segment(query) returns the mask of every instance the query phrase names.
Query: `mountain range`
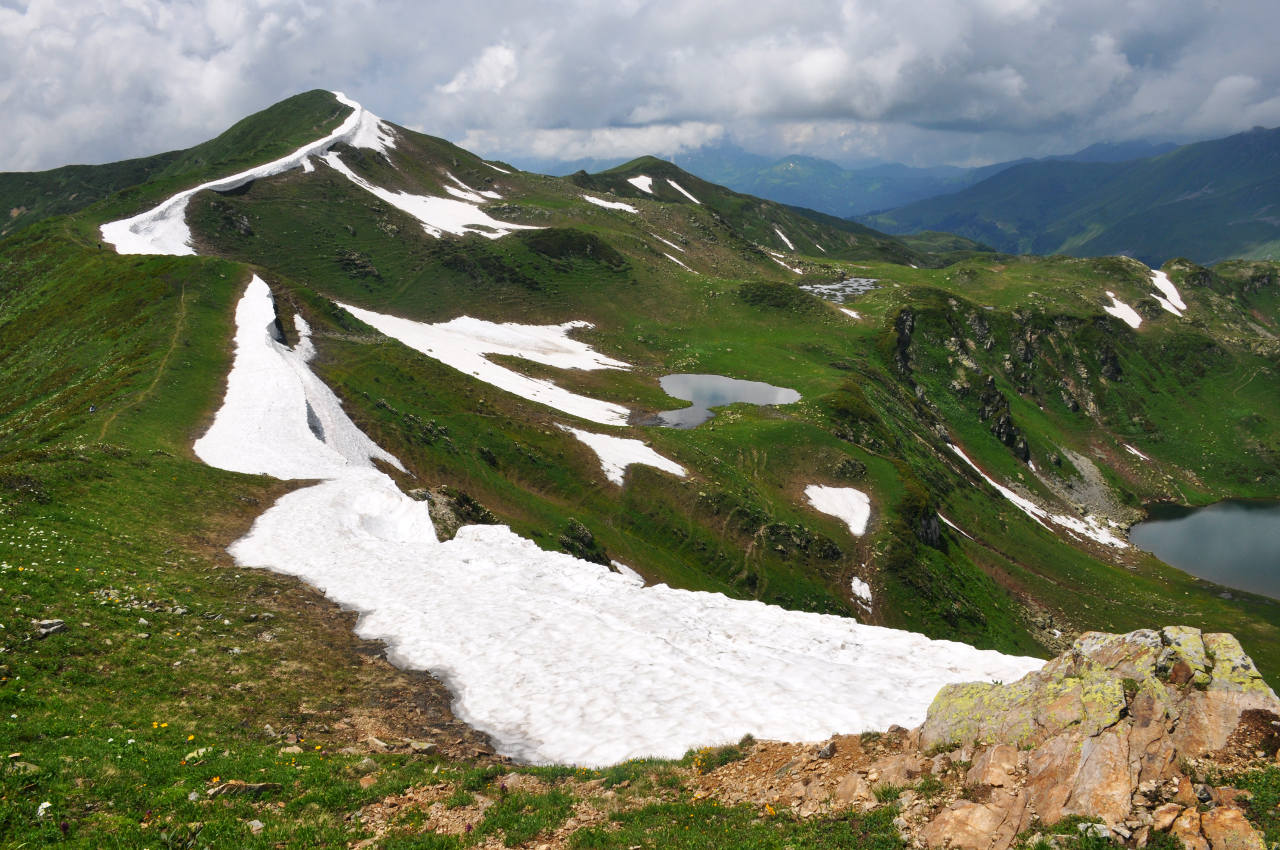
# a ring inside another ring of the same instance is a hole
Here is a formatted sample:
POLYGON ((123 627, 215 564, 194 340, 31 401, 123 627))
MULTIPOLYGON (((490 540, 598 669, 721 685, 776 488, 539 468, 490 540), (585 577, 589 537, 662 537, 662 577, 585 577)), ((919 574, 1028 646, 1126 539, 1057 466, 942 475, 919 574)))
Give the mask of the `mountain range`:
MULTIPOLYGON (((0 176, 0 202, 10 210, 0 250, 0 573, 16 604, 0 615, 3 676, 7 739, 25 768, 5 773, 6 794, 55 799, 57 815, 0 821, 6 839, 142 842, 161 826, 172 840, 244 836, 307 844, 358 841, 386 796, 428 786, 441 771, 458 790, 455 808, 519 845, 517 824, 572 803, 503 784, 500 757, 599 768, 755 736, 806 738, 919 722, 939 686, 968 679, 1015 679, 1089 630, 1126 631, 1172 623, 1237 634, 1268 682, 1280 681, 1277 603, 1191 577, 1128 545, 1123 533, 1149 503, 1280 496, 1279 267, 1272 262, 1171 260, 1156 270, 1132 258, 994 255, 967 234, 897 237, 848 220, 731 190, 654 157, 560 178, 522 171, 380 119, 340 94, 314 90, 266 109, 199 147, 115 164, 0 176), (800 400, 771 405, 712 402, 714 416, 692 428, 663 427, 660 414, 686 406, 662 381, 671 374, 719 376, 789 388, 800 400), (276 823, 263 801, 287 786, 296 809, 325 814, 276 823), (426 762, 387 754, 391 728, 426 762), (332 813, 353 793, 365 802, 360 822, 332 813)), ((823 829, 893 829, 881 815, 823 829)), ((696 798, 658 801, 704 812, 696 798)))
POLYGON ((1280 129, 1256 129, 1229 137, 1182 146, 1161 155, 1122 162, 1040 161, 1016 165, 952 194, 916 201, 884 212, 859 217, 862 222, 895 233, 942 230, 971 238, 1004 252, 1088 256, 1124 254, 1155 266, 1177 256, 1211 264, 1229 258, 1275 258, 1280 250, 1280 221, 1274 213, 1280 198, 1280 129))

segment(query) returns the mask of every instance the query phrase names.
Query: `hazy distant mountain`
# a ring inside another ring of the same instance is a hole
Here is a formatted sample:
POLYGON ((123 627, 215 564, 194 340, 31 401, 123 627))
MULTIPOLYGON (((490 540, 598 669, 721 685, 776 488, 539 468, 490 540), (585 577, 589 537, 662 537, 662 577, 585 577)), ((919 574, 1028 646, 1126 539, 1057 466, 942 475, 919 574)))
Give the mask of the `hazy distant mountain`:
POLYGON ((858 219, 884 231, 901 234, 940 229, 972 238, 1006 252, 1087 256, 1125 254, 1156 266, 1173 256, 1184 256, 1205 264, 1227 258, 1270 258, 1280 254, 1280 129, 1256 129, 1233 136, 1184 146, 1155 156, 1119 162, 1107 158, 1108 150, 1087 149, 1073 158, 1032 162, 1009 168, 960 192, 924 200, 858 219))

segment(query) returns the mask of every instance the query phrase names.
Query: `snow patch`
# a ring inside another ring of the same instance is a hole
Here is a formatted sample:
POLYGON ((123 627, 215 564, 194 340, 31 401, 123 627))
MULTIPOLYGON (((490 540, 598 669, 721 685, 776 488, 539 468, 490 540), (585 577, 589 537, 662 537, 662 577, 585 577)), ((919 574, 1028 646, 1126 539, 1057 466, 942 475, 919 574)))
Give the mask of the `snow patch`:
POLYGON ((764 249, 767 255, 782 267, 797 274, 802 274, 803 272, 799 269, 788 264, 782 259, 782 255, 769 249, 764 249))
POLYGON ((851 590, 856 600, 860 602, 865 608, 870 609, 873 601, 872 594, 869 584, 857 577, 851 578, 851 590))
POLYGON ((491 190, 476 190, 465 183, 451 173, 446 172, 447 178, 457 185, 457 189, 448 186, 444 187, 451 194, 477 204, 483 203, 486 199, 493 200, 503 199, 501 195, 491 190))
POLYGON ((503 174, 511 174, 514 172, 500 167, 492 163, 482 161, 484 165, 488 166, 488 167, 503 174))
POLYGON ((651 232, 650 235, 672 248, 684 254, 686 249, 656 234, 651 232))
POLYGON ((627 181, 639 190, 649 194, 653 194, 652 185, 652 177, 642 175, 627 179, 627 181))
POLYGON ((939 513, 938 516, 942 522, 970 540, 974 540, 974 538, 943 515, 939 513))
MULTIPOLYGON (((390 661, 405 669, 432 670, 451 684, 458 718, 489 734, 502 754, 534 762, 604 765, 639 756, 678 757, 691 747, 735 741, 745 734, 784 740, 821 740, 833 733, 918 725, 939 688, 951 682, 1016 679, 1044 663, 896 630, 862 625, 848 618, 794 611, 710 593, 641 586, 633 577, 539 547, 503 526, 463 526, 451 542, 438 541, 425 503, 413 501, 366 461, 327 466, 330 480, 282 496, 230 550, 237 563, 300 576, 337 603, 361 613, 355 630, 362 638, 385 641, 390 661)), ((276 407, 273 389, 297 380, 306 360, 283 358, 270 336, 265 287, 255 287, 245 298, 258 303, 237 313, 237 362, 246 357, 249 371, 266 389, 236 403, 240 448, 256 443, 262 423, 285 416, 296 421, 282 426, 302 439, 306 409, 276 407)), ((329 423, 344 433, 353 423, 329 423)), ((320 473, 306 462, 297 471, 320 473)))
POLYGON ((842 307, 838 307, 839 311, 852 318, 857 319, 862 319, 861 315, 856 311, 852 310, 842 307))
POLYGON ((786 245, 788 249, 794 252, 795 248, 792 243, 779 227, 775 226, 774 230, 786 245))
POLYGON ((1106 295, 1112 299, 1112 306, 1104 306, 1103 311, 1118 318, 1136 330, 1141 324, 1141 317, 1134 309, 1125 303, 1118 300, 1115 294, 1110 291, 1106 291, 1106 295))
POLYGON ((1129 548, 1126 541, 1112 533, 1112 529, 1119 527, 1113 523, 1089 515, 1082 519, 1060 515, 1053 515, 1032 501, 999 484, 984 472, 953 442, 949 447, 986 481, 1006 498, 1040 525, 1048 529, 1047 520, 1076 534, 1115 548, 1129 548))
POLYGON ((1140 459, 1149 461, 1151 459, 1136 448, 1128 444, 1122 444, 1125 449, 1130 453, 1140 458, 1140 459))
POLYGON ((301 340, 292 349, 277 339, 275 305, 269 288, 261 278, 254 274, 236 309, 235 361, 230 372, 223 402, 210 429, 193 446, 196 456, 211 466, 251 474, 266 474, 283 479, 332 477, 352 467, 373 468, 369 458, 378 458, 402 470, 401 462, 371 441, 351 423, 334 393, 314 376, 308 365, 314 354, 309 328, 300 315, 294 318, 301 340))
POLYGON ((1154 296, 1164 309, 1181 318, 1187 307, 1175 286, 1164 271, 1152 270, 1152 285, 1163 294, 1154 296))
POLYGON ((632 213, 638 213, 638 209, 632 205, 622 202, 610 201, 583 194, 581 197, 588 202, 600 207, 611 209, 623 210, 632 213))
POLYGON ((429 235, 437 237, 446 232, 455 235, 474 233, 495 239, 517 230, 540 229, 534 226, 506 223, 493 218, 475 205, 484 199, 473 193, 446 186, 447 191, 466 200, 411 194, 399 191, 393 191, 376 186, 356 174, 344 163, 336 152, 331 151, 322 156, 325 162, 358 186, 418 220, 429 235))
POLYGON ((671 254, 664 252, 664 256, 691 273, 697 274, 697 272, 693 270, 680 260, 671 254))
POLYGON ((185 212, 190 198, 203 190, 228 191, 240 187, 254 180, 266 178, 300 167, 307 171, 310 157, 320 155, 339 142, 384 153, 394 146, 394 138, 390 129, 378 117, 338 92, 333 92, 338 101, 352 108, 352 112, 335 131, 321 139, 310 143, 279 159, 230 176, 213 180, 175 194, 156 207, 129 218, 103 224, 100 228, 103 241, 113 246, 119 254, 157 254, 178 256, 195 254, 190 230, 185 220, 185 212))
POLYGON ((682 466, 659 454, 640 440, 593 433, 563 425, 558 426, 569 432, 597 454, 606 478, 619 486, 623 484, 626 467, 632 464, 644 464, 670 473, 683 478, 688 474, 682 466))
POLYGON ((341 307, 368 325, 418 351, 495 387, 571 415, 606 425, 626 425, 630 412, 626 407, 572 393, 547 380, 532 378, 490 361, 485 355, 511 355, 560 369, 629 369, 630 365, 595 352, 590 346, 567 336, 570 330, 591 326, 588 322, 577 321, 556 325, 499 324, 464 316, 444 323, 428 324, 379 313, 340 303, 341 307))
POLYGON ((865 533, 870 515, 870 501, 868 495, 854 488, 844 488, 816 485, 808 485, 805 490, 806 497, 814 508, 844 521, 854 536, 860 536, 865 533))
POLYGON ((674 180, 669 179, 667 181, 673 188, 693 202, 693 203, 701 205, 701 202, 695 197, 681 186, 674 180))
POLYGON ((638 586, 644 586, 646 582, 643 576, 633 569, 626 565, 616 560, 611 560, 611 565, 616 569, 619 574, 628 579, 638 586))

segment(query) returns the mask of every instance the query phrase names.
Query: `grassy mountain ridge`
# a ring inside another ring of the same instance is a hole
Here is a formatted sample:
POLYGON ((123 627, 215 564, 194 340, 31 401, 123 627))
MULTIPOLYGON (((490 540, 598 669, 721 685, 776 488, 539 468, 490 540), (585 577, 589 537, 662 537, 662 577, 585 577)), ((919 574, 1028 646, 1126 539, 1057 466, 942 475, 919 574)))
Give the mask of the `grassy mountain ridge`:
POLYGON ((0 237, 12 234, 49 216, 73 213, 107 197, 144 182, 152 185, 143 202, 200 182, 209 174, 230 174, 279 157, 335 128, 350 110, 336 101, 330 92, 315 90, 294 96, 239 121, 219 136, 188 149, 103 165, 70 165, 42 172, 0 172, 0 210, 8 214, 0 222, 0 237))
MULTIPOLYGON (((1148 270, 1129 260, 974 256, 938 269, 892 240, 822 223, 643 161, 588 182, 498 171, 449 143, 398 128, 389 157, 340 147, 342 160, 363 179, 389 189, 442 197, 454 178, 502 196, 482 205, 497 220, 540 227, 501 237, 429 235, 413 217, 357 187, 325 163, 193 199, 187 217, 203 257, 121 257, 97 245, 97 224, 161 192, 149 185, 0 240, 0 397, 0 578, 16 603, 0 615, 0 729, 38 773, 0 773, 4 841, 150 844, 155 836, 250 845, 347 843, 365 836, 366 825, 343 815, 439 775, 489 788, 452 758, 476 758, 438 723, 439 705, 386 717, 388 669, 372 650, 339 642, 350 622, 304 587, 231 565, 222 550, 288 484, 207 468, 189 450, 224 392, 234 305, 251 271, 269 280, 286 328, 300 315, 313 327, 317 370, 365 432, 406 462, 405 489, 429 489, 475 519, 490 514, 546 549, 571 549, 581 526, 600 550, 658 581, 916 630, 1013 652, 1047 654, 1075 631, 1182 623, 1235 632, 1273 684, 1280 675, 1280 604, 1190 578, 1135 550, 1120 552, 1037 525, 975 477, 947 445, 953 439, 993 477, 1067 513, 1078 502, 1123 520, 1155 498, 1200 504, 1227 495, 1280 496, 1280 418, 1275 394, 1280 268, 1265 262, 1166 265, 1191 308, 1181 320, 1151 300, 1148 270), (568 417, 490 386, 376 333, 333 304, 335 299, 428 322, 461 316, 533 323, 591 320, 579 337, 634 369, 585 373, 507 359, 506 365, 646 414, 680 406, 656 382, 666 372, 712 372, 797 388, 804 400, 782 408, 733 405, 689 432, 641 425, 609 431, 638 436, 691 471, 687 481, 634 465, 621 488, 606 481, 592 452, 555 426, 568 417), (864 537, 805 504, 802 488, 813 482, 860 488, 871 496, 874 517, 864 537), (385 728, 436 744, 449 757, 340 750, 385 728), (846 300, 857 319, 799 286, 874 277, 879 287, 846 300), (205 793, 228 775, 277 786, 220 801, 205 793), (1146 319, 1136 332, 1101 312, 1110 289, 1146 319), (865 612, 848 590, 854 576, 870 582, 876 603, 865 612), (63 618, 69 631, 34 640, 31 620, 63 618), (303 739, 292 754, 262 731, 264 722, 303 739), (635 213, 583 202, 583 191, 635 206, 635 213), (625 181, 641 173, 655 178, 656 198, 625 181), (35 799, 55 801, 54 819, 34 816, 35 799), (1141 465, 1121 447, 1127 441, 1155 460, 1141 465), (660 183, 673 178, 701 204, 660 183)), ((853 828, 825 820, 787 843, 824 847, 821 831, 853 828)), ((736 824, 729 842, 751 847, 759 826, 736 824)), ((211 157, 189 179, 216 177, 211 157)), ((397 682, 414 701, 427 685, 397 682)))
POLYGON ((1206 264, 1233 257, 1273 258, 1280 227, 1271 211, 1280 196, 1280 129, 1257 129, 1227 138, 1187 145, 1154 157, 1119 163, 1079 162, 1036 162, 1015 166, 956 194, 918 202, 860 220, 895 233, 940 229, 981 241, 1007 252, 1084 256, 1123 254, 1157 265, 1172 257, 1185 256, 1206 264))
POLYGON ((654 157, 642 157, 603 172, 589 175, 581 172, 568 177, 575 185, 625 198, 656 198, 668 203, 691 204, 696 203, 677 189, 677 185, 721 216, 739 234, 766 248, 778 251, 793 251, 799 248, 806 254, 844 259, 884 259, 907 263, 927 263, 927 259, 905 247, 901 242, 862 225, 810 210, 799 209, 731 191, 698 178, 674 164, 654 157), (653 178, 647 193, 629 181, 645 177, 653 178))

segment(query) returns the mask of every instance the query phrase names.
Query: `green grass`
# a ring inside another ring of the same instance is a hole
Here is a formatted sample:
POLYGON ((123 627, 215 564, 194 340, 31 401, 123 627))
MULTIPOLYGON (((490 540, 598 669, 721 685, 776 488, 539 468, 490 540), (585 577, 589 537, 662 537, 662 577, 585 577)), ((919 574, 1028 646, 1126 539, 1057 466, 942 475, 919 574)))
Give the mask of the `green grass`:
POLYGON ((1261 830, 1268 845, 1280 840, 1280 768, 1273 767, 1266 769, 1233 776, 1227 779, 1232 786, 1249 791, 1253 796, 1246 806, 1249 819, 1261 830))
POLYGON ((576 850, 600 850, 635 847, 698 850, 713 848, 750 848, 762 850, 818 850, 828 848, 857 848, 861 850, 896 850, 904 846, 892 824, 895 810, 883 808, 862 816, 797 821, 784 817, 760 817, 756 811, 747 807, 726 807, 702 801, 698 803, 662 803, 614 816, 609 828, 594 827, 578 831, 571 837, 570 846, 576 850))
POLYGON ((484 819, 475 831, 476 836, 501 835, 505 845, 509 847, 518 846, 530 841, 539 835, 554 829, 564 822, 572 811, 573 797, 562 790, 553 790, 543 794, 533 794, 522 791, 515 791, 504 795, 486 811, 484 819))

